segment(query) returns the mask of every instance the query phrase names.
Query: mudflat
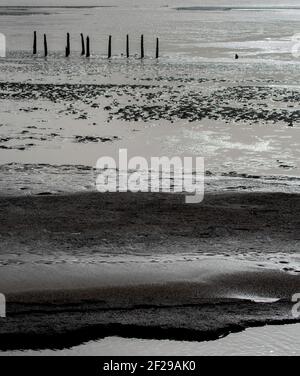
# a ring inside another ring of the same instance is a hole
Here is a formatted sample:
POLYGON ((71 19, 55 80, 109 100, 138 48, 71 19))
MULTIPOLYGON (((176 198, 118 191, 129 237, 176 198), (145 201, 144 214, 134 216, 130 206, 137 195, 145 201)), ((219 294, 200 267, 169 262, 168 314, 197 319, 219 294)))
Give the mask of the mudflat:
POLYGON ((0 291, 7 295, 7 317, 0 327, 1 349, 60 348, 76 345, 89 340, 113 335, 142 338, 189 340, 204 340, 213 339, 254 326, 298 322, 292 315, 292 295, 300 291, 300 274, 298 258, 300 196, 296 194, 246 193, 207 194, 202 204, 185 205, 183 195, 165 194, 122 193, 114 194, 87 193, 70 195, 48 195, 17 197, 1 197, 0 202, 0 226, 1 232, 0 255, 0 291))

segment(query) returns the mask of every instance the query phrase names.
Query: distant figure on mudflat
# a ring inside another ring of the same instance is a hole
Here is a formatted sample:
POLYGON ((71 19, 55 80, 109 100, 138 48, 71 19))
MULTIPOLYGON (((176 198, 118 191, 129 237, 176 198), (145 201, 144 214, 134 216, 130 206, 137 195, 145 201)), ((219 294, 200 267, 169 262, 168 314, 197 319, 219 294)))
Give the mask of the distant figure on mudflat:
POLYGON ((236 60, 239 59, 239 55, 237 54, 235 54, 235 58, 236 60))

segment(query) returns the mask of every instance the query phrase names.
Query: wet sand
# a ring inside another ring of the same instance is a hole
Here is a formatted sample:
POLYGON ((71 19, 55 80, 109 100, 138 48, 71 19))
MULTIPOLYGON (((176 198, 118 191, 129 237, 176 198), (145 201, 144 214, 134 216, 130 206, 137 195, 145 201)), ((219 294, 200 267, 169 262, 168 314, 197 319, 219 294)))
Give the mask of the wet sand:
POLYGON ((274 326, 274 325, 261 328, 255 328, 247 329, 241 333, 235 333, 219 340, 206 342, 186 342, 182 341, 127 339, 116 337, 110 337, 100 340, 86 343, 80 346, 73 347, 69 349, 60 350, 24 351, 0 352, 0 356, 99 356, 205 356, 298 356, 300 349, 300 339, 299 337, 300 327, 299 323, 294 325, 274 326))
POLYGON ((300 290, 299 262, 297 258, 300 201, 298 195, 241 193, 237 194, 209 194, 201 205, 184 205, 183 196, 155 194, 90 194, 19 197, 0 198, 1 251, 1 273, 0 290, 8 295, 8 316, 1 326, 1 350, 12 349, 65 348, 108 336, 199 341, 216 339, 233 332, 241 331, 248 327, 296 322, 291 313, 291 296, 300 290))
MULTIPOLYGON (((142 155, 148 158, 159 155, 174 156, 204 156, 207 171, 215 175, 234 173, 270 176, 279 175, 299 176, 299 112, 296 105, 299 98, 299 88, 293 83, 294 65, 286 67, 286 78, 282 79, 282 71, 274 68, 274 79, 257 77, 260 65, 251 66, 247 63, 222 65, 222 70, 215 64, 203 64, 199 66, 169 65, 148 60, 141 64, 133 59, 128 62, 116 59, 111 62, 100 58, 89 61, 74 57, 67 62, 60 57, 47 60, 22 58, 0 63, 6 79, 0 83, 0 99, 4 109, 1 122, 0 155, 2 163, 35 164, 38 170, 41 164, 47 164, 52 167, 66 165, 95 166, 97 159, 105 154, 116 158, 118 149, 127 148, 130 156, 142 155), (62 74, 56 75, 58 69, 62 74)), ((57 183, 56 191, 64 189, 57 183)))

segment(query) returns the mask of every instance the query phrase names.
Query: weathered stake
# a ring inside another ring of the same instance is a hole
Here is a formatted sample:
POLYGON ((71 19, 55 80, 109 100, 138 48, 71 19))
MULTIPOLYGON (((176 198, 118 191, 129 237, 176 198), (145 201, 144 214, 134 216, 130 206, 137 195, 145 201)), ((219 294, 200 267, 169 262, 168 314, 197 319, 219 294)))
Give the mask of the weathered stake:
POLYGON ((66 53, 66 57, 69 57, 70 55, 71 50, 70 49, 70 35, 71 34, 67 33, 67 40, 66 53))
POLYGON ((129 43, 129 36, 127 33, 126 40, 126 57, 129 58, 130 54, 129 48, 130 50, 129 43))
POLYGON ((86 41, 86 57, 89 58, 90 56, 90 40, 89 36, 87 36, 86 41))
POLYGON ((141 59, 144 59, 144 37, 145 36, 141 35, 141 59))
POLYGON ((37 53, 37 33, 38 32, 34 31, 34 35, 33 48, 33 55, 36 55, 37 53))
POLYGON ((47 57, 48 55, 48 50, 47 37, 45 33, 44 36, 44 56, 47 57))
POLYGON ((84 56, 85 54, 85 42, 83 34, 81 32, 81 41, 82 49, 81 56, 84 56))
POLYGON ((159 57, 159 38, 156 38, 156 59, 160 58, 159 57))
POLYGON ((112 37, 110 34, 109 38, 108 47, 108 58, 109 60, 112 56, 112 37))

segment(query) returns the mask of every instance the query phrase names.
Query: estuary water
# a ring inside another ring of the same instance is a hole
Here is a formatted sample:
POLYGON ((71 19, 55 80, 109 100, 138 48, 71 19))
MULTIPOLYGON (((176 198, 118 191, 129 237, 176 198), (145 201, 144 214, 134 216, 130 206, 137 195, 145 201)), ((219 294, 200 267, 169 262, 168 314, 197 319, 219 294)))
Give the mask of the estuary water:
MULTIPOLYGON (((91 36, 92 50, 95 55, 106 55, 108 34, 113 36, 113 55, 120 55, 125 52, 124 44, 126 33, 130 36, 132 54, 138 52, 140 35, 145 34, 146 54, 153 56, 155 37, 161 38, 161 55, 177 61, 209 60, 220 59, 225 61, 232 58, 233 54, 238 53, 245 59, 290 60, 292 47, 298 43, 300 30, 300 7, 297 1, 286 1, 283 6, 282 1, 252 1, 250 6, 248 1, 209 1, 155 0, 150 2, 145 0, 107 0, 82 2, 66 0, 63 4, 59 2, 58 6, 46 7, 56 2, 36 2, 39 7, 14 7, 14 2, 0 8, 1 32, 7 36, 8 52, 24 50, 30 52, 32 45, 32 33, 35 29, 40 36, 39 47, 42 47, 42 34, 47 33, 50 52, 65 52, 65 34, 70 31, 72 39, 72 50, 80 51, 79 33, 91 36)), ((19 0, 16 4, 21 5, 19 0)))

